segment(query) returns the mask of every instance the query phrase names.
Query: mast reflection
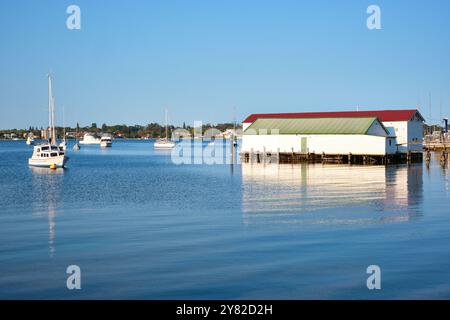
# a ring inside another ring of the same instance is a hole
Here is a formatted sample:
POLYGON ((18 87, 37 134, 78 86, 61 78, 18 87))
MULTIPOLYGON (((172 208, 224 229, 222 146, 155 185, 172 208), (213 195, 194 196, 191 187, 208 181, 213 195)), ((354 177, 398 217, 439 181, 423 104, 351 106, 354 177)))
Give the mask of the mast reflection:
POLYGON ((57 201, 61 188, 64 169, 60 168, 61 169, 51 170, 46 168, 30 167, 32 173, 33 181, 32 185, 33 191, 33 214, 38 216, 47 215, 48 225, 48 244, 50 257, 53 257, 56 251, 56 220, 57 201))

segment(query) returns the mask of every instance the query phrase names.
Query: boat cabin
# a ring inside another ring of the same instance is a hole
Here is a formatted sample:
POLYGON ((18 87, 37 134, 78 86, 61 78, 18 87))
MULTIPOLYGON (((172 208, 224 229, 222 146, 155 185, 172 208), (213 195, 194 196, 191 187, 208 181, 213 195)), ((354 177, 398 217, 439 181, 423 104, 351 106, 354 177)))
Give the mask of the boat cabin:
POLYGON ((41 158, 49 158, 61 156, 65 155, 64 149, 62 146, 48 145, 39 145, 34 148, 36 150, 34 150, 36 157, 41 158))

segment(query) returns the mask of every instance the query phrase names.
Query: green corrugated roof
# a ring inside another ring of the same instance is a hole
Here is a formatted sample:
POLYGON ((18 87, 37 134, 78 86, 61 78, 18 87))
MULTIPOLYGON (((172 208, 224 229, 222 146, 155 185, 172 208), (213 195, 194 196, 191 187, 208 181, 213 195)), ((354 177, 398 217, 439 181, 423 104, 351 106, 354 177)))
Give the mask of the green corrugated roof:
POLYGON ((280 134, 366 134, 369 129, 375 121, 378 121, 376 117, 362 117, 360 118, 287 118, 279 119, 259 118, 248 127, 243 133, 247 135, 264 134, 259 131, 262 130, 267 130, 267 134, 271 134, 271 130, 278 129, 280 134))

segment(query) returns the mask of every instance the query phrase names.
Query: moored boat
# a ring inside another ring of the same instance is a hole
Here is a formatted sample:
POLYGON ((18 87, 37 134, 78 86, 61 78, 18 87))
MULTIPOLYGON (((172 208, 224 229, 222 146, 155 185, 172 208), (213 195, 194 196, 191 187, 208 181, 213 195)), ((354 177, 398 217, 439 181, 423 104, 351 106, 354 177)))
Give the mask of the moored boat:
POLYGON ((175 142, 164 139, 158 139, 154 144, 154 148, 159 149, 171 149, 175 147, 175 142))
POLYGON ((34 143, 34 139, 33 137, 29 135, 27 138, 26 143, 28 145, 33 145, 34 143))
POLYGON ((84 139, 78 142, 81 144, 87 145, 96 144, 100 144, 100 138, 99 138, 94 134, 90 133, 86 133, 83 138, 84 139))
POLYGON ((67 148, 67 143, 64 139, 59 145, 60 149, 61 147, 64 152, 67 148))
POLYGON ((80 150, 81 147, 80 147, 78 139, 78 125, 77 127, 75 137, 76 138, 76 142, 73 146, 73 150, 80 150))
POLYGON ((170 149, 174 148, 176 144, 172 141, 169 139, 168 128, 168 121, 167 108, 165 111, 165 138, 161 138, 157 140, 154 144, 154 148, 157 149, 170 149))
POLYGON ((64 150, 60 147, 50 143, 41 144, 34 147, 33 154, 29 161, 29 166, 52 168, 50 167, 60 168, 64 167, 69 158, 65 154, 64 150))
POLYGON ((110 136, 102 136, 100 140, 100 146, 104 148, 105 147, 111 147, 112 145, 112 140, 110 136))
POLYGON ((69 158, 65 154, 63 147, 56 145, 55 113, 55 107, 54 98, 52 92, 52 80, 51 75, 48 75, 49 95, 49 141, 46 143, 40 144, 33 147, 33 153, 31 157, 28 161, 29 166, 40 167, 56 168, 60 168, 64 167, 69 158))

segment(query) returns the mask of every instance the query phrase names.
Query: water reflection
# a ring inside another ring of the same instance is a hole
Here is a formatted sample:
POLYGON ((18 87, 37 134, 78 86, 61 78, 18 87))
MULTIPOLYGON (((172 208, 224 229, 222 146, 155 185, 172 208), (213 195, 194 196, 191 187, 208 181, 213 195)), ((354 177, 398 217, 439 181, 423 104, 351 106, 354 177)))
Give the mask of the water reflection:
POLYGON ((394 166, 359 166, 308 164, 295 165, 285 164, 255 164, 243 163, 242 167, 243 189, 243 208, 245 222, 258 222, 268 218, 276 222, 322 223, 327 224, 356 223, 385 223, 407 221, 422 215, 421 206, 423 199, 423 173, 422 164, 394 166))
POLYGON ((32 174, 33 209, 33 214, 37 216, 47 215, 48 224, 48 244, 50 257, 53 257, 56 251, 56 245, 55 241, 56 237, 56 221, 57 199, 62 187, 62 178, 65 169, 60 168, 60 169, 53 170, 46 168, 40 168, 30 167, 32 174))

